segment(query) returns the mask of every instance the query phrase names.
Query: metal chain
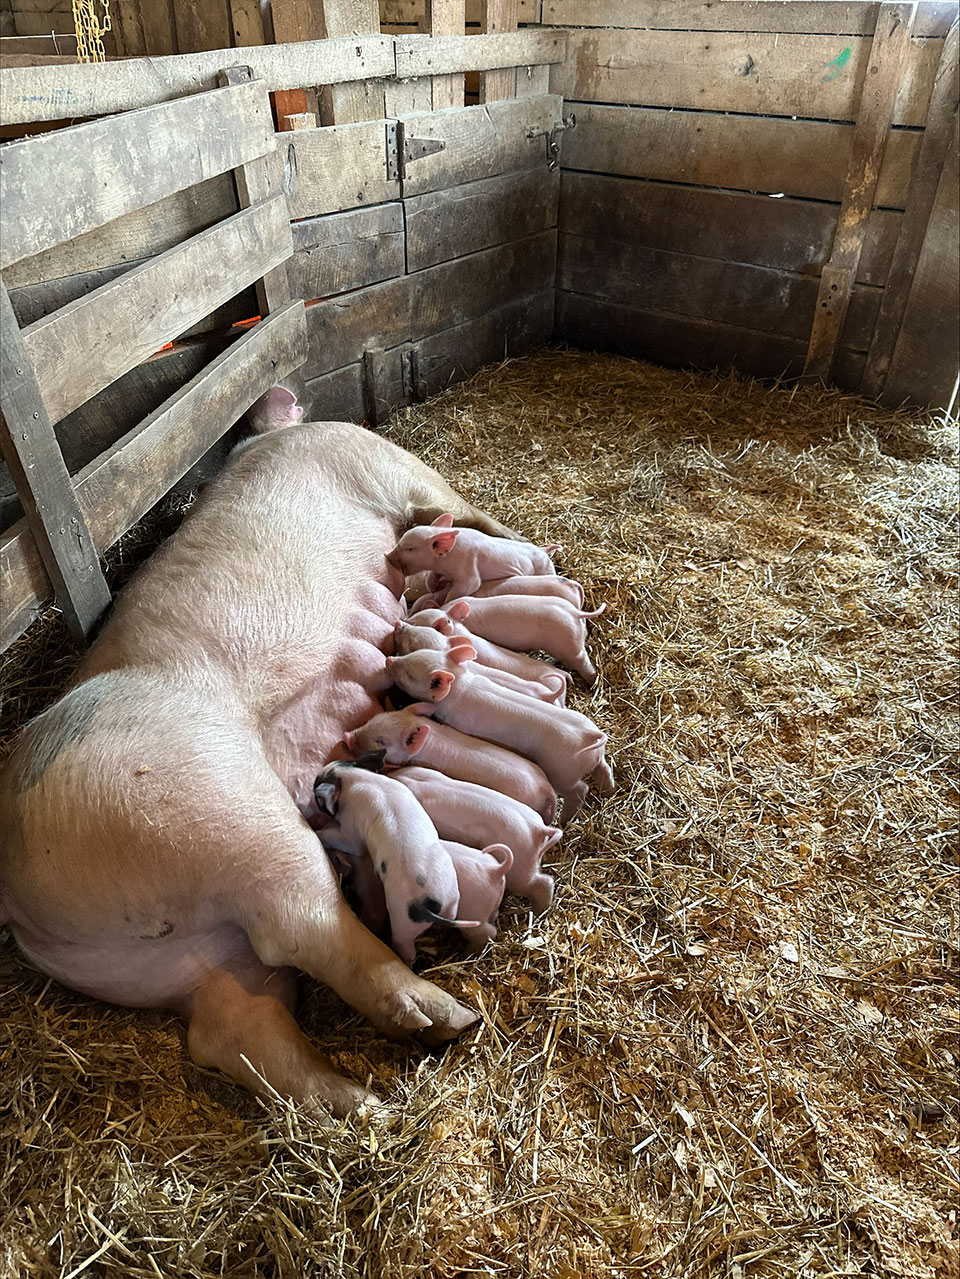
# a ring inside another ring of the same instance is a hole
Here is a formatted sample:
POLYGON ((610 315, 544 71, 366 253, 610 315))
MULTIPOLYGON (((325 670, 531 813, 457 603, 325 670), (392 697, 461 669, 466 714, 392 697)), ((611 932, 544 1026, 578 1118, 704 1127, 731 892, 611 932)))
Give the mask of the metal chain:
POLYGON ((72 0, 72 9, 77 41, 77 57, 79 62, 105 62, 106 56, 102 37, 113 28, 109 0, 99 0, 102 11, 102 18, 98 15, 97 6, 98 0, 72 0))

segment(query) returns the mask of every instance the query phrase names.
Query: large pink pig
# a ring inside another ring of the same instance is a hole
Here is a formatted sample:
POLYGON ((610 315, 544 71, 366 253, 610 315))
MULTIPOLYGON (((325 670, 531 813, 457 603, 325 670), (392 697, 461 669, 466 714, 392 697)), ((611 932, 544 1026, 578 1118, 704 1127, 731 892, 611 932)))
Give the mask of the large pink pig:
MULTIPOLYGON (((25 729, 1 776, 0 923, 8 923, 25 955, 42 971, 85 994, 133 1007, 173 1007, 188 1020, 187 1044, 196 1061, 258 1090, 267 1089, 341 1113, 366 1099, 365 1089, 339 1075, 293 1020, 296 968, 327 984, 375 1024, 391 1032, 452 1039, 476 1016, 435 985, 418 978, 353 915, 304 815, 315 811, 311 784, 349 731, 378 711, 403 579, 385 560, 405 530, 451 511, 459 524, 514 536, 457 496, 437 473, 378 435, 345 423, 301 423, 266 432, 235 452, 180 528, 126 587, 66 695, 25 729)), ((268 425, 294 416, 284 405, 260 407, 268 425)))
MULTIPOLYGON (((544 676, 543 682, 535 682, 495 668, 484 666, 484 673, 493 681, 520 693, 547 701, 565 703, 566 680, 560 672, 544 676)), ((446 652, 450 642, 449 637, 432 627, 412 625, 404 621, 398 621, 395 625, 395 641, 396 655, 400 656, 426 648, 441 652, 446 652)))
POLYGON ((404 657, 387 659, 388 671, 401 689, 434 704, 432 713, 445 723, 507 747, 538 764, 564 801, 563 822, 578 810, 589 788, 582 779, 589 776, 603 794, 613 793, 613 776, 604 756, 605 735, 584 714, 524 697, 496 685, 469 668, 475 652, 469 642, 461 641, 452 646, 446 655, 423 650, 404 657))
POLYGON ((405 533, 388 557, 388 562, 408 576, 426 570, 438 571, 451 581, 450 596, 470 595, 484 580, 515 576, 555 574, 556 570, 548 552, 557 548, 539 549, 528 543, 489 536, 473 529, 453 528, 453 515, 446 513, 428 526, 416 527, 405 533))
POLYGON ((553 898, 554 880, 541 869, 542 856, 562 837, 559 828, 545 824, 541 816, 528 806, 506 795, 475 784, 451 778, 436 770, 406 765, 392 773, 393 778, 408 787, 426 811, 442 840, 470 840, 483 845, 501 841, 513 851, 513 862, 507 873, 506 886, 511 892, 528 899, 537 911, 547 910, 553 898))
POLYGON ((358 755, 384 749, 387 764, 408 764, 414 757, 422 767, 436 769, 450 776, 503 792, 534 809, 547 822, 552 822, 556 807, 554 791, 543 772, 536 764, 496 745, 444 725, 429 722, 423 718, 434 713, 435 707, 427 701, 398 711, 376 715, 361 727, 344 735, 345 746, 352 753, 358 755))
POLYGON ((493 844, 481 850, 455 841, 443 840, 443 846, 455 866, 460 896, 460 915, 464 920, 469 914, 481 922, 475 925, 460 924, 469 950, 476 952, 497 936, 497 919, 505 888, 506 877, 514 858, 511 849, 503 844, 493 844))
POLYGON ((605 605, 591 612, 581 611, 562 599, 541 597, 504 595, 485 598, 461 598, 443 608, 451 620, 464 622, 469 631, 495 644, 518 650, 533 651, 542 650, 580 675, 589 686, 595 682, 597 671, 586 652, 586 629, 584 619, 595 617, 604 611, 605 605))
MULTIPOLYGON (((434 628, 447 637, 457 636, 469 639, 477 653, 477 662, 487 670, 500 670, 533 682, 538 682, 549 686, 559 678, 565 686, 572 681, 572 676, 541 660, 500 646, 472 633, 459 620, 455 620, 442 609, 425 608, 409 614, 404 625, 434 628)), ((566 687, 556 701, 561 705, 565 704, 566 687)))
MULTIPOLYGON (((313 789, 322 808, 335 822, 318 832, 325 847, 340 849, 354 857, 367 853, 383 886, 393 947, 407 964, 414 962, 416 938, 433 924, 474 929, 486 920, 489 912, 468 923, 456 925, 460 900, 457 872, 428 815, 411 792, 395 780, 348 762, 329 764, 317 778, 313 789)), ((461 912, 463 920, 471 917, 461 912)))

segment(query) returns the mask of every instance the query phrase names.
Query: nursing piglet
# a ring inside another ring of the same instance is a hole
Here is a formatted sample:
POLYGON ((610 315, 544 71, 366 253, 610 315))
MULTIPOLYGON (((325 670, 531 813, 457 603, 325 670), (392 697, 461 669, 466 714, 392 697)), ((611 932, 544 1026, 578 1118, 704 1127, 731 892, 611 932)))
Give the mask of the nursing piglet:
POLYGON ((580 806, 589 788, 582 779, 588 775, 605 795, 613 792, 613 775, 603 755, 606 736, 587 717, 575 711, 524 698, 494 684, 468 668, 475 651, 466 641, 453 645, 445 656, 426 650, 400 658, 387 658, 387 669, 396 683, 408 693, 434 703, 433 713, 441 721, 507 747, 537 764, 564 800, 563 821, 567 821, 580 806))
MULTIPOLYGON (((469 593, 478 598, 509 594, 545 596, 563 598, 578 608, 582 608, 585 599, 582 584, 572 579, 555 575, 517 576, 482 581, 479 587, 469 593)), ((458 597, 452 579, 438 572, 433 572, 428 575, 426 582, 427 591, 441 603, 451 603, 458 597)))
POLYGON ((506 877, 513 860, 512 850, 504 844, 493 844, 481 850, 455 841, 443 840, 443 845, 455 867, 460 894, 460 913, 465 916, 469 915, 481 921, 478 927, 463 927, 463 936, 469 950, 476 953, 497 936, 497 919, 505 888, 506 877))
POLYGON ((596 680, 596 670, 586 652, 586 632, 585 619, 597 616, 604 611, 605 605, 592 612, 576 609, 565 600, 541 597, 504 595, 480 599, 475 597, 457 600, 443 609, 452 620, 464 622, 470 632, 500 646, 525 651, 542 650, 578 674, 591 686, 596 680))
MULTIPOLYGON (((556 809, 555 795, 547 778, 537 765, 501 747, 446 726, 425 721, 424 716, 433 715, 433 704, 425 703, 375 716, 359 728, 344 734, 344 744, 353 755, 382 750, 388 763, 402 765, 416 758, 418 764, 458 779, 499 791, 531 807, 548 823, 553 821, 556 809)), ((443 655, 426 653, 428 657, 442 659, 443 655)), ((535 705, 534 699, 523 699, 535 705)))
POLYGON ((460 903, 458 881, 452 862, 427 814, 408 789, 391 779, 351 763, 336 763, 327 767, 318 777, 313 790, 319 807, 334 819, 335 824, 318 832, 325 847, 339 848, 355 858, 367 851, 383 887, 391 928, 392 946, 406 963, 413 964, 416 938, 434 924, 452 927, 478 927, 484 920, 469 920, 461 925, 456 918, 460 903))
POLYGON ((426 570, 439 571, 452 582, 451 589, 457 597, 471 594, 484 580, 516 576, 554 575, 556 571, 547 549, 540 549, 529 543, 481 534, 474 529, 453 528, 453 515, 444 513, 431 525, 417 526, 405 533, 386 560, 407 576, 426 570))
POLYGON ((489 678, 493 678, 489 671, 504 671, 524 679, 549 686, 558 679, 563 682, 561 694, 555 699, 560 706, 565 705, 566 685, 573 679, 570 675, 541 660, 500 646, 472 633, 462 623, 451 618, 442 608, 425 607, 418 611, 411 611, 406 620, 406 625, 420 627, 432 627, 448 637, 457 636, 471 640, 477 654, 477 661, 489 678))
MULTIPOLYGON (((510 891, 529 900, 538 912, 548 908, 553 898, 554 880, 540 869, 542 857, 561 837, 561 829, 544 823, 540 815, 526 805, 506 795, 472 783, 456 780, 434 770, 406 765, 390 775, 409 788, 425 810, 443 840, 469 840, 486 845, 500 840, 512 850, 514 860, 506 873, 506 886, 510 891)), ((461 912, 465 906, 461 896, 461 912)))
MULTIPOLYGON (((545 676, 543 682, 535 682, 492 667, 485 667, 484 672, 495 682, 524 695, 562 704, 565 698, 566 680, 560 673, 545 676)), ((401 656, 423 649, 446 652, 449 642, 448 637, 433 627, 413 625, 403 621, 396 621, 394 629, 396 655, 401 656)))

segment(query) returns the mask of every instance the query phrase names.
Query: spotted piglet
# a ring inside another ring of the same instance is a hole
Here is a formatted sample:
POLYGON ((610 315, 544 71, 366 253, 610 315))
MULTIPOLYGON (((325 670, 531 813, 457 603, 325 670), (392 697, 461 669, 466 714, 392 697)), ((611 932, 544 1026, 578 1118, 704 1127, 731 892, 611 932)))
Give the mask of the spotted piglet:
POLYGON ((449 777, 435 770, 405 765, 390 775, 409 788, 424 808, 443 840, 468 840, 485 845, 497 841, 508 845, 513 854, 512 865, 507 869, 506 886, 510 891, 529 900, 538 912, 548 908, 553 898, 554 880, 540 869, 543 856, 561 837, 561 829, 546 824, 534 810, 511 797, 478 785, 449 777))
POLYGON ((384 890, 394 949, 408 965, 415 959, 415 939, 433 924, 459 928, 479 927, 484 920, 457 921, 460 899, 457 876, 452 862, 428 816, 409 790, 398 782, 353 763, 332 763, 318 776, 313 790, 319 807, 333 818, 335 824, 318 832, 325 846, 340 849, 357 858, 367 851, 384 890))
POLYGON ((491 536, 473 529, 453 528, 453 515, 443 514, 432 525, 417 526, 405 533, 386 560, 408 576, 425 570, 441 572, 450 582, 448 597, 467 595, 479 587, 484 580, 518 576, 554 575, 556 570, 548 552, 559 547, 538 548, 529 543, 491 536))

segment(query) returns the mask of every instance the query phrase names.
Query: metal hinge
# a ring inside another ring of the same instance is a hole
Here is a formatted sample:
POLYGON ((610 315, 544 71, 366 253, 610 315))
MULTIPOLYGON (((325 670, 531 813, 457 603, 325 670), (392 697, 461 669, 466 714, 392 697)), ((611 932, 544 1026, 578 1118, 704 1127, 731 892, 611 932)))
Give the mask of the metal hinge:
POLYGON ((387 137, 386 171, 388 180, 404 179, 407 175, 407 169, 410 164, 445 149, 447 143, 441 139, 409 137, 406 133, 403 121, 396 121, 388 126, 387 137))
POLYGON ((558 168, 560 149, 559 137, 566 129, 572 129, 576 127, 576 115, 572 113, 564 118, 549 131, 533 129, 528 130, 526 137, 531 140, 540 137, 545 137, 546 143, 548 170, 552 172, 558 168))

